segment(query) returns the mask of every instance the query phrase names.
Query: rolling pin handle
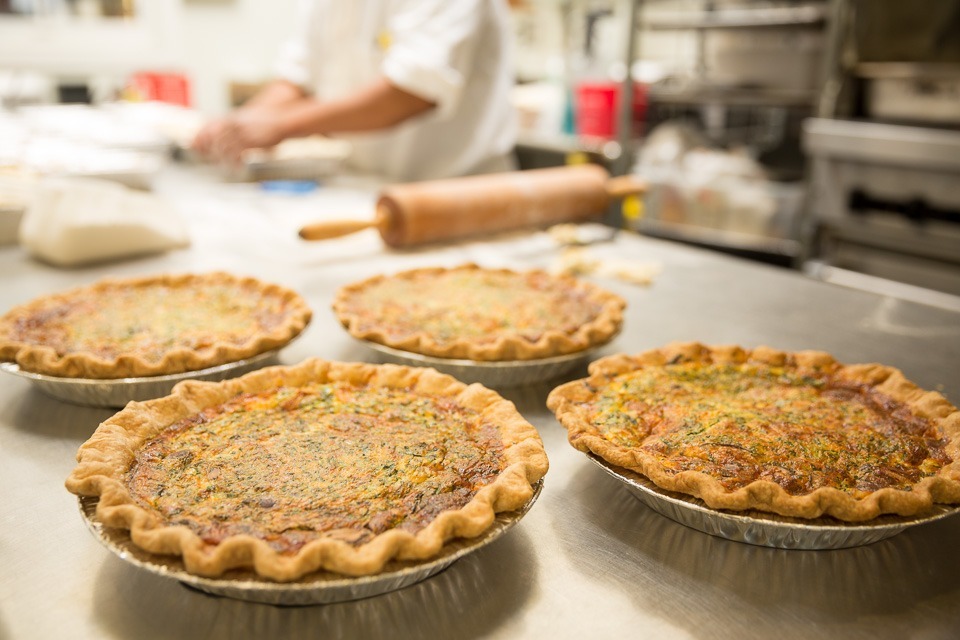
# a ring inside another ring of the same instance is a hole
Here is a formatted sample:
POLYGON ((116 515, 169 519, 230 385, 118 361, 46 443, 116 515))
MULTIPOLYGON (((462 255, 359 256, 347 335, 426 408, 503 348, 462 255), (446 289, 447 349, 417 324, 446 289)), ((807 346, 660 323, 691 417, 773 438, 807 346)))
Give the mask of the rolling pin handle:
POLYGON ((634 175, 625 175, 610 178, 606 182, 604 188, 608 196, 614 199, 637 195, 644 195, 648 189, 648 185, 646 181, 634 175))
POLYGON ((302 227, 299 231, 299 236, 305 240, 319 240, 332 239, 352 234, 370 228, 381 228, 386 222, 382 215, 377 215, 374 220, 339 220, 319 222, 302 227))

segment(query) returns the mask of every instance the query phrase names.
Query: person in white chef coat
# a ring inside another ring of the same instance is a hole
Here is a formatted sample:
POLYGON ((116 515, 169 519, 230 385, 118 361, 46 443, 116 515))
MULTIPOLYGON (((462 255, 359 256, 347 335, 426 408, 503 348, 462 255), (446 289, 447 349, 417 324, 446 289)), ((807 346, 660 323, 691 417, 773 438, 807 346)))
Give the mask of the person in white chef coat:
POLYGON ((246 149, 271 147, 285 139, 319 134, 349 139, 353 150, 349 163, 353 169, 400 182, 511 170, 518 123, 508 95, 513 85, 512 42, 507 3, 503 0, 316 0, 303 2, 299 32, 282 48, 277 78, 233 113, 205 124, 192 145, 203 155, 235 163, 246 149))

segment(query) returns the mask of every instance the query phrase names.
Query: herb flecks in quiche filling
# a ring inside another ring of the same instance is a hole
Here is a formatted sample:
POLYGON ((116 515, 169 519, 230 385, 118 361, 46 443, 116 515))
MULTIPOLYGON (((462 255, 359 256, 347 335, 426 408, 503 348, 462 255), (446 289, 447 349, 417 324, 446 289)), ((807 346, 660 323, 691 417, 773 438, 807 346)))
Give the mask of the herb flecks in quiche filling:
POLYGON ((114 287, 104 296, 96 298, 84 297, 56 299, 30 316, 19 318, 10 334, 13 340, 52 347, 60 354, 89 353, 104 359, 113 359, 128 353, 137 353, 147 361, 157 362, 173 348, 182 347, 198 350, 208 349, 218 341, 239 345, 249 340, 255 332, 272 330, 287 316, 281 298, 265 301, 262 294, 253 287, 236 287, 221 282, 188 289, 164 284, 138 288, 114 287), (102 321, 107 315, 111 322, 102 321))
POLYGON ((239 277, 223 272, 161 276, 103 280, 92 285, 41 297, 11 310, 0 319, 0 359, 15 361, 25 371, 69 378, 116 378, 180 373, 241 360, 285 345, 301 332, 312 316, 307 304, 295 291, 247 277, 239 277))
POLYGON ((451 401, 403 389, 357 387, 343 382, 325 382, 244 395, 168 427, 139 451, 134 465, 127 475, 127 483, 139 505, 159 513, 167 524, 186 524, 206 542, 214 545, 232 535, 247 534, 262 539, 280 553, 295 552, 308 542, 324 535, 358 545, 389 529, 418 532, 444 510, 460 508, 502 471, 502 443, 495 428, 476 413, 451 401))
POLYGON ((552 328, 570 333, 599 313, 601 305, 588 299, 584 292, 570 291, 559 288, 556 283, 542 274, 524 275, 500 272, 451 271, 440 277, 405 279, 388 279, 360 294, 358 303, 371 310, 368 316, 362 318, 361 322, 385 327, 389 335, 398 336, 425 331, 443 343, 459 337, 468 337, 484 341, 492 341, 505 333, 518 334, 533 342, 552 328))
POLYGON ((638 447, 661 460, 666 472, 701 471, 719 479, 724 489, 735 490, 758 480, 770 480, 796 496, 828 485, 858 497, 887 486, 907 491, 922 478, 934 474, 950 461, 944 449, 944 442, 927 419, 913 415, 901 404, 863 385, 854 385, 825 376, 812 378, 779 368, 747 364, 708 365, 691 363, 644 369, 620 376, 597 395, 595 424, 601 436, 622 447, 638 447))
POLYGON ((78 463, 65 485, 75 495, 97 497, 96 519, 105 526, 129 531, 132 544, 150 553, 181 557, 185 570, 198 576, 220 576, 233 569, 249 569, 265 579, 286 582, 321 570, 354 577, 392 571, 390 561, 429 561, 464 550, 447 542, 499 535, 530 507, 549 464, 539 434, 509 400, 478 384, 467 385, 434 369, 326 361, 314 358, 295 365, 269 367, 219 383, 183 380, 168 397, 132 403, 100 425, 78 452, 78 463))
POLYGON ((379 276, 341 288, 334 303, 335 312, 350 333, 359 338, 430 356, 484 360, 532 359, 573 353, 608 342, 620 329, 625 303, 622 298, 586 282, 537 270, 523 272, 464 265, 459 267, 414 269, 389 276, 379 276))
POLYGON ((754 510, 807 519, 828 516, 850 522, 870 520, 884 514, 911 516, 925 513, 936 504, 960 504, 960 411, 938 392, 922 390, 895 368, 876 363, 845 365, 822 351, 785 352, 765 347, 708 346, 697 343, 674 343, 638 354, 607 356, 591 363, 588 378, 566 383, 552 390, 546 401, 568 433, 569 444, 614 466, 639 474, 661 489, 697 497, 711 509, 754 510))

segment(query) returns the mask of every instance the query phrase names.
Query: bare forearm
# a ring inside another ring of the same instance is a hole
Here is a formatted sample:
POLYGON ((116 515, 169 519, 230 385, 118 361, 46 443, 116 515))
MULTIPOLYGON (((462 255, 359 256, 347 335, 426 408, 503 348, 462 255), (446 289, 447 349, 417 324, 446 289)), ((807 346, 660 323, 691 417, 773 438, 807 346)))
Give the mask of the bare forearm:
POLYGON ((345 97, 327 101, 305 98, 282 107, 282 126, 285 137, 296 137, 317 134, 330 134, 352 132, 363 132, 389 128, 432 109, 435 104, 396 87, 383 78, 345 97))
POLYGON ((242 108, 276 108, 291 104, 304 98, 306 93, 298 86, 286 80, 274 80, 269 83, 259 90, 256 94, 243 104, 242 108))
POLYGON ((239 162, 244 151, 251 148, 270 148, 287 138, 324 134, 373 131, 393 126, 433 108, 434 104, 398 88, 383 79, 340 99, 324 101, 305 96, 295 85, 283 82, 273 83, 245 105, 226 118, 211 122, 197 135, 193 146, 201 154, 229 162, 239 162))

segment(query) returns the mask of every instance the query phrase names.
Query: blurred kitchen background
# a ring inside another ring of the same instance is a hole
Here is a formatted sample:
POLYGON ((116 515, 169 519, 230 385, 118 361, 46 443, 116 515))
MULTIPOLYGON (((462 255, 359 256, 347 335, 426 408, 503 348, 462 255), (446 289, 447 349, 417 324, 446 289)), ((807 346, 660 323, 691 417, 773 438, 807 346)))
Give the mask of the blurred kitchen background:
MULTIPOLYGON (((516 151, 522 169, 586 162, 602 163, 616 174, 637 173, 650 183, 645 198, 628 198, 610 215, 610 225, 803 271, 813 277, 960 309, 960 94, 960 0, 709 1, 705 0, 515 0, 510 2, 516 38, 516 85, 513 98, 522 127, 516 151)), ((11 176, 95 175, 147 190, 153 173, 179 159, 202 118, 237 106, 271 76, 278 47, 294 26, 296 0, 0 0, 0 210, 14 211, 17 194, 11 176)), ((329 170, 336 147, 315 147, 317 175, 329 170)))

